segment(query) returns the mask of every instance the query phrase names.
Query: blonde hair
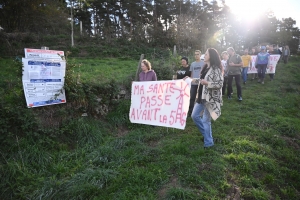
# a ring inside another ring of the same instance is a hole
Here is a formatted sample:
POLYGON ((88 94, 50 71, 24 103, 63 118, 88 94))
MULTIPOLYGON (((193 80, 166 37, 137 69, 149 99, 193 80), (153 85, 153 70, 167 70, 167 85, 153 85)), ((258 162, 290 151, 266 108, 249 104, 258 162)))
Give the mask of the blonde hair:
POLYGON ((201 54, 201 51, 199 50, 195 50, 195 52, 199 52, 197 53, 201 54))
POLYGON ((227 51, 223 51, 221 54, 222 57, 224 54, 228 55, 228 52, 227 51))
POLYGON ((147 59, 143 59, 141 63, 142 63, 146 66, 148 70, 151 70, 151 64, 147 59))

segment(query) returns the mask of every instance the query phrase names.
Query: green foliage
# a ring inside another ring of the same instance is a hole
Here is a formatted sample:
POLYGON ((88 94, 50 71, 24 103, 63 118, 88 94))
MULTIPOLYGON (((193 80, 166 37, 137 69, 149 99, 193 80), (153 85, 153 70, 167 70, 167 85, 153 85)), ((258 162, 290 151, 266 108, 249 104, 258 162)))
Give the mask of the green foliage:
POLYGON ((156 66, 154 70, 155 71, 157 75, 157 79, 160 80, 172 80, 172 75, 174 74, 173 71, 172 67, 167 64, 168 63, 163 63, 161 60, 156 66))
POLYGON ((81 79, 81 70, 80 68, 82 64, 78 64, 74 61, 70 61, 72 62, 68 62, 66 70, 65 85, 64 85, 66 93, 72 102, 79 107, 81 112, 85 112, 89 111, 90 113, 95 114, 95 108, 99 103, 107 105, 113 104, 113 99, 118 95, 119 91, 119 84, 114 78, 109 81, 101 80, 102 77, 100 77, 100 80, 96 82, 97 81, 90 82, 88 83, 81 79))
POLYGON ((171 188, 168 192, 168 193, 165 199, 171 200, 172 199, 182 199, 189 200, 200 199, 195 193, 195 191, 187 190, 189 189, 179 188, 171 188))
POLYGON ((297 53, 299 42, 299 30, 292 16, 282 19, 277 19, 270 10, 265 13, 257 13, 257 17, 251 21, 235 16, 227 5, 222 5, 216 1, 186 1, 158 0, 153 2, 149 0, 137 1, 127 1, 121 4, 117 1, 105 2, 97 0, 93 1, 81 1, 77 0, 71 1, 32 0, 29 6, 25 2, 7 1, 2 2, 0 25, 3 29, 0 33, 0 41, 1 45, 0 50, 1 55, 16 55, 22 53, 23 47, 35 47, 48 46, 52 49, 71 50, 74 56, 81 56, 129 57, 137 59, 141 53, 148 54, 150 50, 159 52, 159 48, 172 48, 175 44, 179 52, 186 54, 192 49, 199 49, 203 51, 208 47, 213 47, 222 50, 226 48, 223 44, 229 44, 238 50, 247 47, 252 47, 263 44, 289 45, 293 54, 297 53), (71 47, 70 25, 69 21, 71 10, 73 15, 75 47, 71 47), (26 10, 21 8, 27 6, 26 10))
POLYGON ((181 66, 181 57, 178 55, 172 55, 172 53, 170 50, 169 53, 167 56, 161 58, 159 57, 158 59, 154 59, 154 62, 152 62, 152 67, 155 71, 157 75, 158 80, 172 80, 172 75, 176 74, 176 72, 181 66))
POLYGON ((9 33, 16 31, 20 31, 25 32, 30 31, 36 33, 53 34, 58 33, 62 31, 67 29, 67 16, 65 5, 60 1, 51 1, 43 2, 39 0, 32 0, 30 4, 26 2, 9 1, 1 2, 1 11, 2 17, 0 20, 3 29, 9 33), (19 13, 18 15, 12 14, 15 12, 19 13), (22 9, 22 7, 27 7, 27 9, 22 9), (40 17, 37 19, 38 15, 40 17))
POLYGON ((14 133, 25 134, 23 133, 32 134, 36 132, 37 122, 31 119, 35 117, 34 116, 32 110, 24 109, 24 105, 26 104, 23 92, 21 79, 22 73, 22 63, 18 61, 11 60, 6 62, 5 59, 3 62, 0 60, 2 66, 5 67, 2 72, 0 79, 1 79, 0 86, 1 86, 0 93, 0 146, 3 147, 10 143, 14 133))
MULTIPOLYGON (((299 166, 300 162, 299 153, 300 140, 298 134, 300 130, 299 119, 299 82, 298 57, 287 65, 279 64, 274 82, 265 82, 265 86, 250 81, 243 85, 243 102, 224 99, 221 118, 211 123, 216 146, 208 149, 203 149, 203 138, 190 117, 188 118, 185 130, 134 124, 130 123, 128 117, 130 105, 130 100, 110 101, 117 92, 115 82, 103 84, 91 81, 83 76, 77 81, 79 67, 67 65, 74 73, 68 73, 69 94, 74 93, 74 98, 64 104, 55 107, 26 109, 20 84, 12 80, 18 72, 11 67, 3 67, 3 75, 0 80, 1 102, 0 122, 3 129, 0 135, 0 176, 1 199, 204 199, 233 199, 238 197, 242 199, 288 199, 295 200, 299 198, 300 179, 299 166), (92 117, 77 117, 79 105, 84 105, 82 109, 88 109, 100 95, 103 102, 111 103, 113 109, 103 121, 92 117), (58 127, 41 127, 41 120, 35 120, 51 111, 64 115, 58 127), (82 97, 76 95, 76 91, 72 86, 76 87, 82 97)), ((15 62, 0 60, 0 64, 5 63, 11 66, 15 62)), ((90 66, 98 62, 87 60, 90 66)), ((102 62, 115 62, 109 59, 102 62)))
POLYGON ((131 104, 130 100, 122 100, 124 101, 120 101, 115 107, 106 117, 107 119, 112 125, 117 126, 122 126, 127 125, 125 126, 130 126, 129 116, 129 112, 130 104, 131 104))

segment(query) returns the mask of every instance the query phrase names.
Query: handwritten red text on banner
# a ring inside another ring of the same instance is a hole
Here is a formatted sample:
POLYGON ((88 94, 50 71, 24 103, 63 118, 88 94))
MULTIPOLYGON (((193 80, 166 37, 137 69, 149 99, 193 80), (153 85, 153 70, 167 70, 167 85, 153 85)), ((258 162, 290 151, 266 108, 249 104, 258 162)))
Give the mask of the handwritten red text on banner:
POLYGON ((137 123, 155 125, 159 126, 172 127, 180 129, 184 129, 185 127, 187 114, 189 106, 190 92, 190 88, 186 82, 182 80, 174 80, 170 81, 162 81, 140 82, 133 82, 132 86, 131 105, 129 115, 131 123, 137 123))

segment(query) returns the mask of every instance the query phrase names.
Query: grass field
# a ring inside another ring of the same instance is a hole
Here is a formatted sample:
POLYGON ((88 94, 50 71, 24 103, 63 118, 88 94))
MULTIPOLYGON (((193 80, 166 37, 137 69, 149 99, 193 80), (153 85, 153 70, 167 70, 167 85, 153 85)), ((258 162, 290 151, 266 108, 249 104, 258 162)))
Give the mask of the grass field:
MULTIPOLYGON (((215 147, 208 149, 203 148, 203 138, 189 117, 185 130, 180 130, 162 127, 154 128, 144 125, 127 126, 123 125, 115 126, 109 121, 101 121, 91 118, 85 118, 73 119, 69 124, 62 126, 60 132, 68 139, 60 140, 46 135, 33 137, 31 133, 24 133, 23 137, 12 136, 13 140, 7 148, 1 148, 0 165, 1 180, 0 187, 0 199, 139 199, 243 199, 247 200, 258 199, 262 200, 277 199, 293 200, 300 199, 300 86, 300 58, 293 58, 289 64, 278 64, 274 82, 270 82, 267 75, 264 86, 251 80, 242 86, 243 94, 243 101, 239 103, 236 97, 231 100, 224 99, 221 118, 211 124, 215 141, 215 147)), ((100 77, 123 79, 128 71, 135 72, 137 61, 110 59, 100 60, 79 60, 82 64, 81 76, 83 80, 94 82, 100 77)), ((3 74, 1 84, 6 85, 12 69, 4 68, 12 63, 7 60, 0 60, 3 74)), ((115 121, 128 114, 130 102, 124 101, 116 112, 115 121)), ((234 97, 237 92, 234 86, 234 97)), ((110 117, 114 116, 113 112, 110 117)))
POLYGON ((109 58, 95 59, 96 58, 87 59, 79 58, 73 59, 72 58, 68 61, 76 64, 81 67, 76 67, 76 72, 80 75, 83 82, 90 83, 94 83, 107 82, 112 79, 117 80, 123 80, 127 78, 131 74, 135 74, 138 64, 138 60, 121 59, 113 58, 109 58))

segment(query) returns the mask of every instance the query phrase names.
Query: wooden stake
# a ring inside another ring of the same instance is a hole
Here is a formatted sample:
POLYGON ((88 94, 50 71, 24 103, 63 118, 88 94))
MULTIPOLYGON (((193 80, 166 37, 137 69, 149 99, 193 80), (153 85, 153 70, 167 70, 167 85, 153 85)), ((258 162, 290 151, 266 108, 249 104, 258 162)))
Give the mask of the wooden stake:
POLYGON ((136 75, 134 81, 138 81, 139 71, 140 73, 141 67, 141 63, 144 58, 144 54, 141 54, 138 66, 137 67, 136 75))

